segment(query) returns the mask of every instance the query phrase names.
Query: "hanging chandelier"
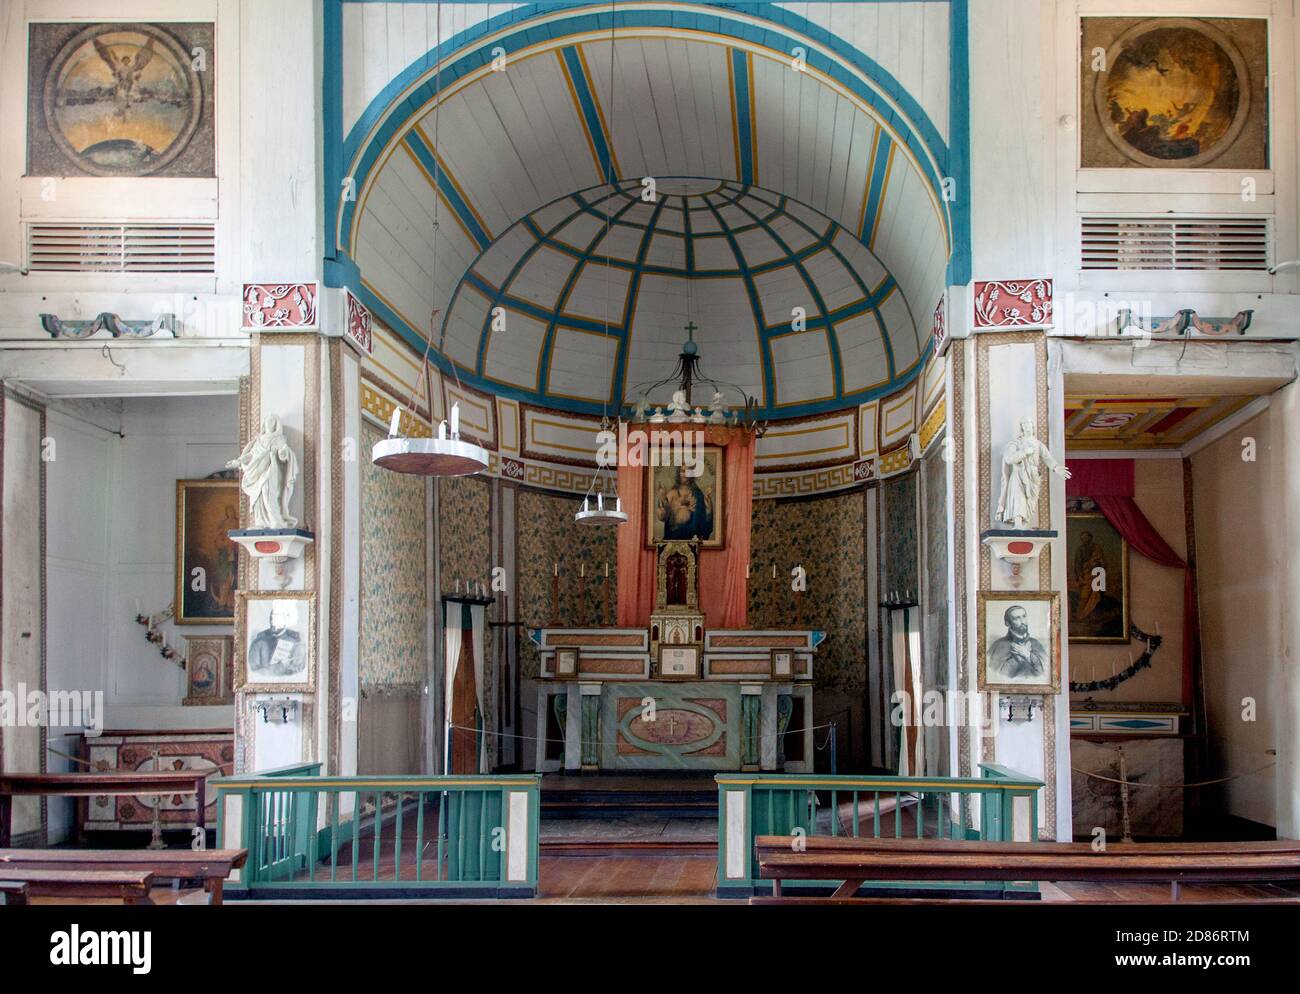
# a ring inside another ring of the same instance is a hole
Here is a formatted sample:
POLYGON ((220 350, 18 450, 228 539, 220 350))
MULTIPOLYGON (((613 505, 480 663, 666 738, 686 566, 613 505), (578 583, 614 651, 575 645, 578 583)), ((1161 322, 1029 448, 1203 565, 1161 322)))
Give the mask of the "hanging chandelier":
POLYGON ((394 408, 388 437, 374 444, 371 459, 376 466, 396 472, 413 475, 453 477, 475 474, 488 468, 489 457, 487 451, 478 444, 460 438, 459 425, 459 403, 454 403, 451 410, 449 432, 447 420, 439 423, 436 437, 402 437, 398 434, 402 409, 400 405, 394 408))
MULTIPOLYGON (((459 428, 459 403, 453 403, 450 412, 450 430, 446 420, 439 422, 435 437, 401 437, 400 432, 402 408, 399 403, 393 410, 388 437, 376 443, 372 449, 372 462, 377 466, 391 471, 410 475, 448 477, 471 475, 488 469, 489 459, 487 451, 476 443, 461 439, 459 428)), ((437 327, 438 308, 431 311, 430 328, 417 379, 407 406, 413 410, 414 398, 424 384, 429 364, 429 354, 437 327)), ((435 69, 434 146, 438 149, 440 108, 441 60, 441 21, 439 4, 437 18, 438 28, 437 49, 440 54, 435 69)), ((433 281, 436 292, 438 273, 439 198, 435 197, 432 239, 433 281)), ((435 155, 433 186, 438 186, 438 161, 435 155)), ((452 361, 451 368, 459 387, 460 382, 456 364, 452 361)))
POLYGON ((729 427, 749 432, 761 438, 768 428, 768 421, 759 419, 759 402, 735 384, 708 376, 702 368, 698 344, 694 342, 693 336, 698 327, 692 320, 685 327, 688 337, 679 354, 674 370, 662 379, 636 384, 632 390, 638 398, 635 404, 627 404, 630 420, 634 423, 698 424, 729 427), (693 392, 697 386, 707 387, 711 392, 709 407, 693 407, 693 392), (652 397, 668 388, 672 387, 670 403, 659 405, 652 403, 652 397))
MULTIPOLYGON (((575 512, 575 522, 584 525, 619 525, 629 521, 629 514, 622 509, 614 471, 598 450, 596 459, 597 467, 584 496, 580 509, 575 512), (606 504, 606 493, 613 493, 613 505, 606 504)), ((614 56, 615 22, 614 0, 610 2, 610 83, 607 102, 611 123, 616 119, 614 112, 614 56)), ((612 220, 613 205, 612 198, 606 201, 604 243, 606 247, 605 264, 607 272, 611 264, 608 246, 612 220)), ((605 280, 604 336, 608 339, 609 333, 610 293, 609 279, 605 280)), ((607 411, 602 401, 601 436, 613 429, 607 411)), ((605 180, 612 191, 617 191, 611 161, 606 168, 605 180)), ((611 128, 610 140, 613 145, 614 135, 611 128)))

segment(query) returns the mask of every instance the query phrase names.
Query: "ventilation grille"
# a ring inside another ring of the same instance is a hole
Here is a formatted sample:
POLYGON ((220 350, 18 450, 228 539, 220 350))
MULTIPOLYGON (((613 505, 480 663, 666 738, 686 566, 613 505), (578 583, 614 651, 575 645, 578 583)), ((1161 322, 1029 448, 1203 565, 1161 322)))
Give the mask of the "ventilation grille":
POLYGON ((1184 217, 1084 216, 1082 220, 1082 268, 1086 270, 1146 270, 1265 271, 1268 266, 1268 219, 1262 216, 1184 217))
POLYGON ((28 268, 32 271, 63 272, 180 274, 211 274, 215 272, 215 233, 212 224, 141 224, 137 225, 87 224, 33 224, 28 226, 28 268))

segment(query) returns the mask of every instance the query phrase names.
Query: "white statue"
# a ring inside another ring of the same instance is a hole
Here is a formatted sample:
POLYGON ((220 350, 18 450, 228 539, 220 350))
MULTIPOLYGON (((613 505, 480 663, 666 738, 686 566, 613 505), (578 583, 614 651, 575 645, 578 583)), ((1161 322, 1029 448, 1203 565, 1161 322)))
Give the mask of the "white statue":
POLYGON ((298 474, 297 460, 281 429, 278 417, 272 413, 263 419, 262 432, 250 440, 238 458, 227 463, 227 468, 238 468, 241 473, 241 489, 249 499, 254 528, 288 529, 296 526, 298 520, 289 513, 290 501, 298 474))
POLYGON ((1039 458, 1056 474, 1066 479, 1071 477, 1070 471, 1056 461, 1046 446, 1035 437, 1033 419, 1027 416, 1020 419, 1017 435, 1005 448, 1002 459, 1002 478, 997 511, 998 520, 1017 528, 1033 527, 1036 520, 1041 481, 1039 458))
POLYGON ((710 424, 726 424, 727 411, 721 391, 715 391, 712 398, 708 420, 710 424))
POLYGON ((671 401, 668 407, 668 422, 680 422, 688 420, 691 415, 691 410, 686 401, 685 391, 679 390, 673 392, 671 401))

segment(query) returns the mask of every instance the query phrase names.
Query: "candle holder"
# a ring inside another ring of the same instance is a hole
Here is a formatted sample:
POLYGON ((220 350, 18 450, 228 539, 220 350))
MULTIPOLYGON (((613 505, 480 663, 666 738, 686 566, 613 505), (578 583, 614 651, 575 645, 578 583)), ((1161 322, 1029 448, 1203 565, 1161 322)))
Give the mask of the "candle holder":
POLYGON ((450 432, 446 420, 439 423, 436 438, 402 438, 399 434, 401 407, 394 407, 389 436, 373 445, 372 460, 375 465, 396 472, 412 475, 451 477, 476 474, 488 468, 489 458, 487 451, 479 445, 460 439, 459 422, 459 403, 452 405, 450 432))

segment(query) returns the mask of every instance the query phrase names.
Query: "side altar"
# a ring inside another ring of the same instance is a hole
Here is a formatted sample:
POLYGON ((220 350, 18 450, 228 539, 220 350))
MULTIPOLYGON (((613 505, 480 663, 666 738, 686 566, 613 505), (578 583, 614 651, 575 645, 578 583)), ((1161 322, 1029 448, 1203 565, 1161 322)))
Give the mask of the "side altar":
POLYGON ((657 542, 655 605, 647 628, 533 628, 528 632, 539 653, 536 750, 536 770, 683 770, 813 772, 812 664, 824 632, 788 630, 706 629, 697 594, 698 543, 692 541, 657 542))

